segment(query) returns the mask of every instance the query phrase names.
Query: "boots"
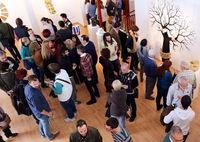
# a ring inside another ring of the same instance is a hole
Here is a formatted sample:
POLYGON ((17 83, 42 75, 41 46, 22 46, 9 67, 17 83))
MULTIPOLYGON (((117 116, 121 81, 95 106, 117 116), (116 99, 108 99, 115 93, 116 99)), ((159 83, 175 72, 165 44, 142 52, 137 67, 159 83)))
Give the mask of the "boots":
POLYGON ((14 137, 18 135, 18 133, 12 133, 9 128, 8 126, 7 128, 3 130, 4 133, 7 138, 12 137, 14 137))

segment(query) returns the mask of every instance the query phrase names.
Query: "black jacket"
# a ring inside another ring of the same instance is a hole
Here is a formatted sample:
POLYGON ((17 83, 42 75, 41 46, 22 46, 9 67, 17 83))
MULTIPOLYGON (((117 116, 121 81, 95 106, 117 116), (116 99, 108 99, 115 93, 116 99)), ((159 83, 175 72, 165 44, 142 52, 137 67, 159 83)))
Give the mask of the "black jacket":
POLYGON ((23 104, 28 107, 28 104, 25 96, 24 89, 27 84, 28 84, 28 80, 23 80, 19 81, 19 83, 17 87, 17 88, 19 91, 19 97, 22 101, 23 104))
POLYGON ((115 12, 117 8, 116 4, 111 0, 110 1, 107 7, 106 6, 107 10, 107 14, 110 16, 115 16, 115 12), (113 12, 110 11, 113 10, 113 12))
POLYGON ((27 32, 28 28, 24 25, 22 26, 18 26, 14 29, 15 33, 18 37, 19 39, 25 37, 29 37, 28 30, 27 32))
POLYGON ((68 29, 61 29, 57 31, 57 35, 58 33, 61 37, 63 42, 67 39, 71 39, 72 37, 72 32, 68 29))
POLYGON ((74 72, 72 68, 72 63, 70 61, 69 56, 64 56, 64 57, 61 55, 60 55, 58 63, 61 69, 67 70, 65 71, 68 73, 69 77, 74 76, 74 72))
POLYGON ((103 66, 103 71, 105 80, 107 80, 108 78, 112 79, 110 78, 114 78, 115 75, 113 71, 114 69, 113 65, 111 61, 106 59, 107 58, 103 58, 102 55, 99 59, 100 64, 103 66))
POLYGON ((48 60, 46 59, 45 58, 43 62, 44 62, 43 66, 44 64, 44 69, 46 77, 52 79, 56 78, 55 77, 55 73, 54 75, 51 71, 50 73, 50 70, 48 69, 48 65, 51 63, 57 63, 56 59, 56 55, 52 55, 48 60))

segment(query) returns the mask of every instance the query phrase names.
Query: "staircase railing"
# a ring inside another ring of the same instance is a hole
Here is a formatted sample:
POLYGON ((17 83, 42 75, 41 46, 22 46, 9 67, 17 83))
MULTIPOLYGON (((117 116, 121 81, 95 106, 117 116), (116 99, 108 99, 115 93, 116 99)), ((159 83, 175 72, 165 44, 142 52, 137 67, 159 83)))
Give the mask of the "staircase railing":
POLYGON ((126 32, 129 32, 131 26, 134 25, 135 25, 135 10, 132 11, 126 14, 125 18, 124 16, 125 26, 126 32))

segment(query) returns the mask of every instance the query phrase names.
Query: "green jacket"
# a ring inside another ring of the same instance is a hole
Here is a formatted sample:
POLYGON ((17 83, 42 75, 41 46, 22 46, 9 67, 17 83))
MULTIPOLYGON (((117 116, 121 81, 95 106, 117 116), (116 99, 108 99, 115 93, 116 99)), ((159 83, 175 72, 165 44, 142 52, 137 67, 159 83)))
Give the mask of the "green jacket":
MULTIPOLYGON (((85 140, 85 142, 102 142, 102 137, 97 129, 93 127, 89 126, 87 128, 87 136, 85 140)), ((70 137, 69 142, 82 142, 81 134, 79 133, 77 129, 76 129, 71 133, 70 137)))
POLYGON ((14 39, 14 28, 8 23, 2 23, 1 21, 0 26, 0 39, 5 39, 10 38, 14 39))

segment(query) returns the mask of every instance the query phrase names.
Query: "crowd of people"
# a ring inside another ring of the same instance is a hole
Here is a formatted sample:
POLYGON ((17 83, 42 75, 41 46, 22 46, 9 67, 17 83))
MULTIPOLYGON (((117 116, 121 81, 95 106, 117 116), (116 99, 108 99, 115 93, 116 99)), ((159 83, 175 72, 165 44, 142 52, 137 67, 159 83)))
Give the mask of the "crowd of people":
MULTIPOLYGON (((54 25, 52 20, 45 17, 40 18, 43 26, 42 38, 31 29, 23 25, 23 20, 17 17, 16 22, 17 27, 13 28, 10 24, 4 23, 0 20, 1 43, 6 47, 13 57, 7 57, 5 51, 0 50, 0 88, 7 93, 18 115, 22 114, 18 104, 30 109, 37 124, 39 124, 39 129, 41 137, 46 137, 49 141, 55 138, 59 135, 59 131, 52 133, 50 130, 50 122, 53 116, 51 109, 42 92, 40 87, 45 88, 50 87, 51 89, 49 96, 58 99, 66 114, 66 118, 63 119, 67 122, 74 121, 77 113, 76 105, 81 104, 77 99, 76 90, 76 85, 84 82, 90 95, 90 100, 85 104, 90 105, 95 104, 100 96, 97 85, 99 81, 96 66, 98 62, 98 57, 93 43, 86 34, 80 37, 72 34, 72 24, 65 13, 59 15, 62 20, 58 21, 60 30, 54 25), (20 45, 20 54, 15 45, 15 39, 19 41, 20 45), (25 69, 18 69, 21 58, 25 69), (28 75, 27 70, 33 69, 34 75, 28 75)), ((105 125, 105 130, 112 133, 113 141, 120 142, 126 141, 129 142, 133 141, 129 133, 125 128, 125 120, 127 111, 131 111, 129 121, 133 122, 137 115, 135 98, 137 98, 139 85, 137 74, 140 70, 140 82, 143 82, 143 71, 146 76, 146 84, 145 99, 150 100, 156 99, 151 96, 157 81, 157 88, 156 107, 158 111, 163 107, 162 120, 161 124, 166 125, 166 130, 167 134, 164 140, 166 142, 177 140, 181 141, 185 141, 189 133, 190 124, 196 114, 191 107, 193 96, 193 90, 197 87, 195 73, 189 70, 190 66, 190 62, 186 60, 181 61, 181 72, 177 74, 175 69, 173 76, 170 70, 172 62, 168 60, 165 61, 158 67, 154 59, 156 51, 153 48, 147 47, 147 39, 142 39, 139 46, 137 46, 139 28, 135 25, 131 25, 130 33, 125 32, 125 27, 120 16, 121 12, 122 0, 117 0, 115 4, 112 0, 107 0, 106 6, 109 17, 108 19, 109 23, 107 29, 104 22, 104 30, 109 29, 103 36, 103 41, 101 42, 100 49, 99 63, 103 66, 104 82, 105 87, 108 94, 106 107, 108 107, 109 115, 105 125), (130 68, 127 59, 131 58, 130 68), (120 53, 123 62, 120 65, 120 53), (163 104, 160 103, 163 96, 163 104), (140 68, 137 66, 140 62, 140 68)), ((91 126, 87 126, 86 120, 77 120, 76 129, 70 134, 69 142, 82 141, 90 141, 101 142, 103 138, 97 129, 91 126)), ((9 123, 4 123, 6 113, 0 108, 0 127, 3 128, 6 137, 17 136, 17 133, 11 133, 9 123)), ((86 0, 86 17, 97 17, 95 1, 91 0, 91 4, 86 0)), ((4 142, 1 136, 0 141, 4 142)), ((100 6, 103 10, 105 6, 100 6)), ((101 16, 106 16, 106 13, 101 16)))

